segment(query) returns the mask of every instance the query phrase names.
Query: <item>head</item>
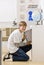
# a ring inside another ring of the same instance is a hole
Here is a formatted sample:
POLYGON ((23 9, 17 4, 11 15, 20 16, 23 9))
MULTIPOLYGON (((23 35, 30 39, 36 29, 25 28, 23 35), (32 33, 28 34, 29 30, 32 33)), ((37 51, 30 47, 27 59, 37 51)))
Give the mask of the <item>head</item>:
POLYGON ((25 21, 21 21, 19 24, 19 29, 22 33, 23 32, 26 30, 27 23, 25 21))

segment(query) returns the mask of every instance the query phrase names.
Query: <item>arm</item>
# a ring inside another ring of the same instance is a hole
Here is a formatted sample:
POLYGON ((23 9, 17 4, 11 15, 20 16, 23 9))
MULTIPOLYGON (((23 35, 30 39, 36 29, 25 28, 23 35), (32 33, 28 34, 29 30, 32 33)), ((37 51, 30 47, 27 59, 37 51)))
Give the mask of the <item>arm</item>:
POLYGON ((26 38, 25 33, 24 32, 22 39, 22 43, 26 38))

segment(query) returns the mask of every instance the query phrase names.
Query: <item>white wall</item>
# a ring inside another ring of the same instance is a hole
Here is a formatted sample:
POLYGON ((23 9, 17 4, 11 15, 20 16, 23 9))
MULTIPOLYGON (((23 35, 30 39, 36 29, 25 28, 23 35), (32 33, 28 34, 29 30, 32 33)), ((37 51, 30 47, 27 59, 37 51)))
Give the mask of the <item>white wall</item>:
POLYGON ((17 0, 0 0, 0 22, 9 22, 14 21, 17 17, 17 0))
POLYGON ((30 27, 30 25, 36 25, 37 23, 35 19, 36 19, 35 16, 37 15, 38 17, 38 13, 41 9, 41 3, 40 5, 41 1, 42 0, 24 0, 24 3, 21 3, 21 0, 19 0, 17 1, 18 5, 17 3, 18 9, 18 13, 17 11, 18 15, 18 21, 19 21, 23 20, 27 22, 27 29, 31 28, 30 27), (28 13, 29 11, 33 11, 34 15, 34 20, 33 21, 29 21, 28 18, 28 13), (31 5, 38 5, 36 8, 32 7, 28 7, 31 5), (21 10, 21 8, 22 8, 22 9, 21 10))
POLYGON ((41 6, 41 8, 43 11, 43 26, 44 24, 44 0, 41 0, 41 4, 40 2, 41 6))
MULTIPOLYGON (((17 22, 19 22, 20 18, 19 18, 20 12, 19 9, 20 8, 19 5, 21 5, 22 6, 22 4, 19 3, 20 0, 0 0, 0 26, 7 26, 8 25, 8 26, 12 26, 13 24, 12 23, 16 19, 17 22), (3 22, 5 22, 3 23, 3 22), (6 23, 5 23, 6 22, 6 23)), ((26 7, 24 9, 27 9, 27 5, 29 4, 29 2, 31 3, 31 2, 37 4, 40 6, 41 5, 41 7, 44 10, 44 7, 43 6, 44 6, 44 3, 43 4, 44 0, 42 0, 38 2, 38 0, 35 1, 35 0, 32 1, 30 0, 30 1, 29 0, 26 0, 26 2, 27 4, 24 4, 26 7), (29 1, 29 2, 28 1, 29 1), (34 1, 34 2, 33 1, 34 1)), ((30 27, 29 25, 31 25, 31 24, 37 24, 33 22, 30 23, 25 19, 25 21, 27 21, 28 23, 27 22, 28 26, 27 29, 30 27)), ((25 18, 27 17, 27 15, 26 12, 24 14, 26 14, 25 18)), ((24 10, 27 11, 27 10, 24 10)))

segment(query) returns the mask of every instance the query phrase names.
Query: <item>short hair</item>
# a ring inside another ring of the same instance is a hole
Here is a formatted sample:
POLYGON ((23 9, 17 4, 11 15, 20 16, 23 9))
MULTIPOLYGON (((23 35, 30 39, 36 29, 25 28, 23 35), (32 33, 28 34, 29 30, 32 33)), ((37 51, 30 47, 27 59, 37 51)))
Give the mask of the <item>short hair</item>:
POLYGON ((19 24, 19 26, 27 26, 27 23, 25 21, 21 21, 19 24))

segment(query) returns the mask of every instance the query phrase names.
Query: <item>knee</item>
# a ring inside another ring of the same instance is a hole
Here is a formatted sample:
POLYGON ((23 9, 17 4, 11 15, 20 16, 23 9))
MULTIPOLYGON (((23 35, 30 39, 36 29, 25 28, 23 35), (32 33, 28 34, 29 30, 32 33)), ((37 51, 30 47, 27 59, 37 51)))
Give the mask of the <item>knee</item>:
POLYGON ((25 57, 25 61, 28 61, 29 60, 29 56, 28 55, 25 57))
POLYGON ((30 49, 32 49, 32 44, 29 44, 30 49))
POLYGON ((30 46, 32 50, 32 43, 30 46))

